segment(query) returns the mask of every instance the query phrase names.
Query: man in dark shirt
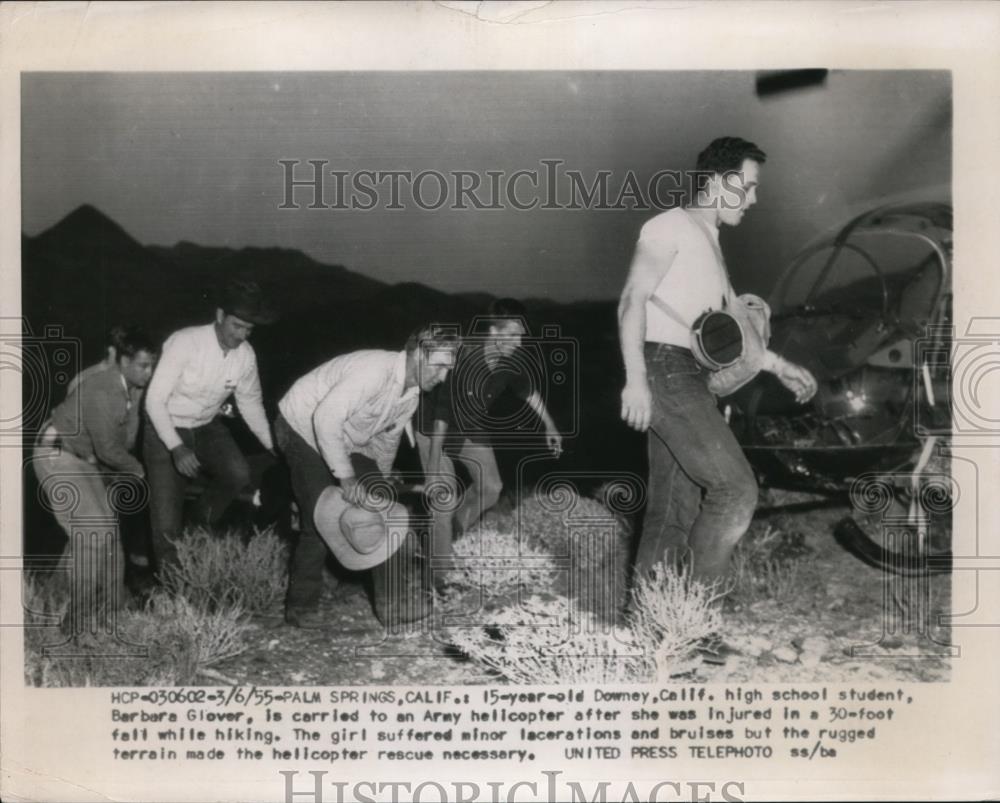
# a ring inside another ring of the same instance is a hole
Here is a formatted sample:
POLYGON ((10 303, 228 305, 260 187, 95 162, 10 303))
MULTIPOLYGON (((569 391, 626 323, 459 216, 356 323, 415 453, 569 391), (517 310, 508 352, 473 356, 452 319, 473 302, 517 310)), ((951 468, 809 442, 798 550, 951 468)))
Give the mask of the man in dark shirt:
POLYGON ((68 561, 76 550, 83 550, 73 561, 73 566, 81 568, 80 576, 72 578, 81 599, 90 600, 99 606, 118 607, 124 600, 122 547, 116 532, 113 538, 96 538, 84 531, 91 522, 96 527, 116 522, 116 514, 109 501, 109 485, 112 480, 143 480, 145 475, 142 465, 130 451, 134 446, 139 423, 140 397, 152 374, 156 350, 149 338, 137 328, 127 328, 119 342, 114 363, 101 370, 85 372, 62 403, 53 412, 50 421, 36 441, 33 466, 50 509, 70 540, 63 559, 68 561))
POLYGON ((66 390, 67 397, 72 393, 82 381, 93 374, 116 366, 118 352, 122 347, 123 339, 127 337, 131 328, 121 325, 114 325, 108 332, 106 336, 105 355, 101 361, 86 368, 71 380, 66 390))
POLYGON ((525 366, 513 358, 526 332, 524 306, 514 299, 498 299, 490 306, 488 331, 484 337, 465 342, 459 352, 455 367, 446 381, 422 398, 416 440, 431 497, 435 496, 434 485, 445 491, 454 504, 434 504, 433 554, 439 558, 451 555, 453 537, 466 531, 499 500, 503 486, 490 435, 491 431, 501 431, 512 422, 497 419, 494 412, 498 398, 509 390, 526 403, 544 423, 548 448, 557 456, 562 452, 562 438, 525 366), (461 462, 472 478, 460 502, 454 461, 461 462))

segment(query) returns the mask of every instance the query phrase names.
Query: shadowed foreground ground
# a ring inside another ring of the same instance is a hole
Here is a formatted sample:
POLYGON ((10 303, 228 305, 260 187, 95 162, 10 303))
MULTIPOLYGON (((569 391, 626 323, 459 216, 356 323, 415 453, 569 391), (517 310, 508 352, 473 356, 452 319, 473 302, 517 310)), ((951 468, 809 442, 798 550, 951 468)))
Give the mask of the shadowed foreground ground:
MULTIPOLYGON (((723 605, 722 636, 735 651, 722 666, 702 661, 693 646, 717 625, 697 606, 698 590, 682 584, 654 590, 660 611, 625 622, 614 620, 623 596, 596 586, 569 599, 573 572, 471 572, 434 601, 431 617, 386 629, 374 614, 367 575, 327 573, 321 604, 324 627, 309 631, 285 625, 282 615, 284 545, 274 532, 226 539, 205 531, 187 535, 188 579, 143 608, 123 614, 118 626, 125 641, 150 647, 146 658, 105 658, 109 643, 80 638, 83 657, 51 658, 40 648, 60 640, 57 624, 26 629, 26 675, 28 684, 47 686, 186 685, 227 683, 264 686, 465 684, 523 682, 762 682, 942 681, 949 679, 948 630, 936 623, 951 610, 949 575, 902 580, 866 565, 840 547, 830 532, 845 510, 827 508, 757 520, 733 557, 733 586, 723 605), (604 660, 631 639, 635 653, 653 661, 604 660), (587 642, 564 635, 577 625, 595 635, 587 642), (588 667, 579 654, 603 656, 588 667), (553 648, 570 656, 553 659, 553 648)), ((546 507, 536 498, 488 513, 475 540, 464 541, 467 556, 522 555, 513 562, 537 566, 584 543, 595 544, 585 576, 613 577, 607 587, 622 590, 629 537, 626 523, 609 540, 598 527, 592 540, 568 540, 569 518, 546 507), (593 570, 612 566, 606 575, 593 570)), ((576 537, 582 523, 610 513, 595 500, 575 498, 576 537)), ((30 600, 35 610, 57 610, 40 592, 30 600)))
MULTIPOLYGON (((891 616, 900 617, 908 597, 912 609, 917 608, 914 593, 893 593, 892 582, 879 570, 865 565, 839 547, 830 534, 832 525, 845 511, 836 509, 788 515, 780 525, 803 533, 808 552, 780 582, 775 598, 762 593, 736 595, 726 603, 725 631, 728 642, 741 651, 720 668, 696 661, 677 680, 716 682, 757 682, 944 681, 950 676, 945 648, 921 636, 916 621, 906 633, 900 620, 894 626, 883 613, 883 594, 888 594, 891 616)), ((447 630, 438 619, 416 623, 393 637, 377 621, 363 583, 336 580, 329 575, 321 606, 329 625, 323 630, 305 631, 286 626, 279 620, 256 619, 249 637, 253 646, 245 653, 216 665, 217 671, 242 684, 275 685, 381 685, 464 684, 504 682, 447 645, 447 630)), ((949 611, 950 576, 930 577, 926 587, 932 612, 949 611)), ((471 598, 456 608, 475 614, 477 601, 471 598)), ((932 632, 939 641, 947 641, 947 634, 939 627, 932 632)))

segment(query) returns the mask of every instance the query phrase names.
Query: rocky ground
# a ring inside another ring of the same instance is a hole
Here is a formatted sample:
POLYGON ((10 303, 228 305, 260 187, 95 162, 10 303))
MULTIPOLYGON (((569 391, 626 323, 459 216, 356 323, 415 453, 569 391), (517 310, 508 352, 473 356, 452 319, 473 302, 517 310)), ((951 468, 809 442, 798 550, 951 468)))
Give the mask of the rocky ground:
MULTIPOLYGON (((693 658, 677 669, 676 680, 712 682, 760 682, 943 681, 949 678, 948 631, 933 625, 938 615, 949 612, 950 576, 944 575, 903 581, 864 564, 840 547, 831 535, 832 526, 847 510, 829 509, 780 516, 754 525, 754 532, 765 526, 795 535, 795 554, 784 559, 773 576, 751 578, 754 582, 733 592, 725 604, 724 637, 734 651, 721 666, 693 658)), ((321 604, 326 626, 315 631, 287 627, 278 616, 256 618, 250 635, 251 649, 212 668, 218 676, 241 684, 274 685, 401 685, 494 683, 503 681, 480 664, 465 657, 449 644, 444 605, 430 618, 389 632, 376 618, 366 585, 358 576, 335 578, 330 573, 321 604)), ((465 616, 475 616, 481 600, 467 596, 462 598, 465 616)), ((505 526, 503 511, 484 521, 487 526, 505 526)))

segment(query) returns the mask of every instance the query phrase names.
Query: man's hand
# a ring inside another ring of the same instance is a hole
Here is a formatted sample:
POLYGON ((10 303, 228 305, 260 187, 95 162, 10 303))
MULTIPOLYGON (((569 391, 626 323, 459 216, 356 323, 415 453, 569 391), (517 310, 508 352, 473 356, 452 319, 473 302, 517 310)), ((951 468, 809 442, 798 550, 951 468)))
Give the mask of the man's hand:
POLYGON ((179 473, 186 477, 193 479, 197 476, 201 468, 200 462, 193 451, 185 445, 182 444, 175 447, 171 451, 171 456, 175 467, 179 473))
POLYGON ((621 417, 629 426, 641 432, 645 432, 649 427, 651 421, 652 401, 650 389, 647 380, 627 382, 621 394, 622 400, 621 417))
POLYGON ((552 453, 557 458, 561 456, 563 450, 562 443, 562 436, 554 426, 550 426, 546 428, 546 442, 547 446, 552 453))
POLYGON ((780 358, 774 368, 773 372, 783 386, 793 393, 797 402, 801 404, 810 400, 817 391, 817 383, 811 372, 801 366, 789 362, 780 358))
POLYGON ((363 488, 354 475, 349 477, 344 477, 340 479, 340 485, 344 499, 351 504, 363 506, 364 496, 363 488))
POLYGON ((341 487, 343 495, 346 501, 352 504, 374 512, 379 512, 386 508, 384 504, 380 506, 380 493, 370 494, 363 484, 355 476, 341 479, 341 487))

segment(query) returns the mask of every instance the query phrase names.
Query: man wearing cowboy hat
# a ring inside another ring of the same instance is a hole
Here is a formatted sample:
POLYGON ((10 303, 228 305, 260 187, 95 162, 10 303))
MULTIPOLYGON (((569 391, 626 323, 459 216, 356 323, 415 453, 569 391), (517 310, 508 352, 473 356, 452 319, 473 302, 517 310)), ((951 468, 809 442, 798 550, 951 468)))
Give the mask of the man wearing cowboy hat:
POLYGON ((250 480, 249 465, 227 428, 217 416, 232 394, 246 424, 265 448, 273 452, 272 438, 263 406, 255 353, 247 339, 257 324, 272 323, 277 318, 256 282, 236 278, 226 285, 216 310, 214 323, 177 330, 167 339, 146 396, 147 425, 144 432, 144 455, 149 483, 153 549, 160 569, 176 560, 176 548, 168 541, 178 535, 182 527, 184 495, 187 481, 203 473, 210 481, 194 507, 195 523, 214 524, 250 480))
POLYGON ((297 380, 280 402, 275 428, 277 443, 289 466, 293 491, 300 513, 301 537, 291 559, 285 621, 297 627, 322 627, 317 610, 327 546, 346 569, 363 570, 383 564, 401 543, 387 537, 387 520, 406 520, 405 509, 387 499, 382 503, 370 489, 370 480, 381 478, 391 470, 402 434, 418 405, 419 394, 440 384, 452 367, 459 344, 458 335, 444 328, 428 325, 410 337, 404 351, 363 350, 336 357, 297 380))

